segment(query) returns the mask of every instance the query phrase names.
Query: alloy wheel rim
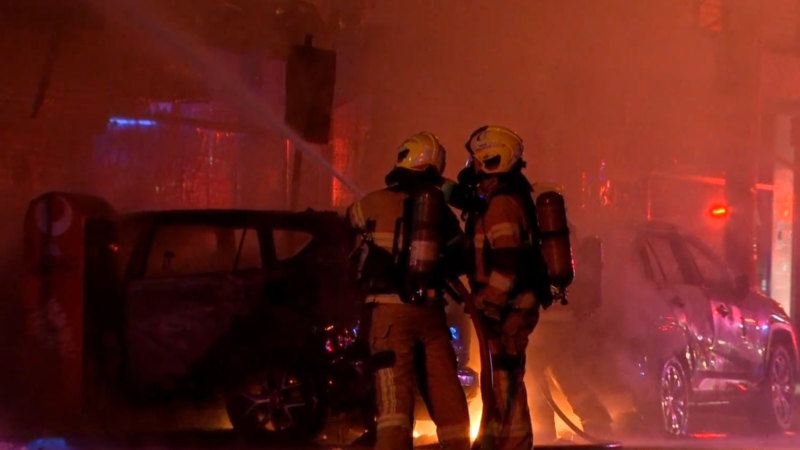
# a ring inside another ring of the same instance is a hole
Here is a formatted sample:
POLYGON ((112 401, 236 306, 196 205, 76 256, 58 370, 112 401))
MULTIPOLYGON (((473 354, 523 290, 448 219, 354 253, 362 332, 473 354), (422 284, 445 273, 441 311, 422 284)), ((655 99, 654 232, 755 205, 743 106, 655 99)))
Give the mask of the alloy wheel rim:
POLYGON ((772 363, 769 368, 769 375, 771 402, 774 416, 777 422, 784 428, 791 425, 792 415, 792 404, 794 396, 794 386, 790 361, 787 355, 784 351, 777 351, 772 360, 772 363))
POLYGON ((316 397, 312 395, 308 398, 308 386, 287 370, 272 370, 262 378, 257 388, 249 392, 243 392, 239 395, 246 400, 247 406, 243 408, 242 417, 250 416, 259 428, 270 431, 283 431, 288 430, 296 426, 301 419, 300 414, 316 406, 316 397))
POLYGON ((662 415, 664 422, 664 427, 668 434, 675 436, 681 436, 685 435, 687 431, 688 415, 688 387, 681 368, 674 361, 667 363, 662 372, 661 383, 661 399, 662 415))

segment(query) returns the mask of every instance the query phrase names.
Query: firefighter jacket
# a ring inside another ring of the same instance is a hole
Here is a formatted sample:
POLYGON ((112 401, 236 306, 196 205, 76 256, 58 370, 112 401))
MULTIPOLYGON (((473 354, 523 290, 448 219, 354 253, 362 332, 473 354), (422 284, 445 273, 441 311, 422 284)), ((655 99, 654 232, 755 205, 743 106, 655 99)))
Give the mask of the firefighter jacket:
MULTIPOLYGON (((351 205, 347 211, 347 217, 353 227, 360 231, 370 243, 366 259, 361 265, 360 282, 367 292, 367 303, 403 303, 399 294, 404 280, 401 253, 407 251, 408 244, 405 240, 408 215, 406 202, 411 197, 411 186, 393 185, 381 190, 373 191, 351 205)), ((444 206, 442 229, 443 243, 441 280, 466 272, 466 267, 463 263, 466 250, 465 239, 456 216, 448 207, 444 206)), ((435 287, 427 294, 432 302, 441 298, 441 287, 435 287)))
POLYGON ((527 212, 526 197, 530 193, 511 190, 500 190, 490 196, 484 211, 479 211, 468 219, 467 227, 471 232, 472 245, 474 250, 472 275, 470 280, 474 292, 480 292, 482 301, 492 303, 495 307, 528 310, 538 307, 537 294, 545 290, 541 288, 549 283, 540 274, 545 272, 536 269, 541 266, 537 227, 535 216, 527 212))

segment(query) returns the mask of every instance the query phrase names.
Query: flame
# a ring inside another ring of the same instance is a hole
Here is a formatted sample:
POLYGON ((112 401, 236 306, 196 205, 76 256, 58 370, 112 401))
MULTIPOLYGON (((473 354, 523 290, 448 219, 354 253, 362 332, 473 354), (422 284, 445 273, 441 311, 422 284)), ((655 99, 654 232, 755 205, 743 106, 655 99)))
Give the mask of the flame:
POLYGON ((469 405, 470 419, 470 441, 473 442, 477 437, 479 430, 482 414, 482 400, 479 394, 471 401, 469 405))
MULTIPOLYGON (((573 412, 566 398, 556 380, 548 368, 546 377, 550 382, 550 388, 553 399, 557 405, 559 405, 565 415, 572 423, 580 426, 581 422, 580 418, 573 412)), ((556 436, 563 439, 572 440, 571 437, 574 433, 570 427, 559 417, 554 415, 556 436)), ((529 388, 529 390, 538 389, 535 384, 535 380, 530 376, 526 376, 526 384, 529 388)), ((532 417, 532 422, 535 423, 536 417, 532 417)))
MULTIPOLYGON (((415 445, 424 445, 436 442, 437 438, 435 424, 430 420, 416 420, 413 435, 415 441, 415 445)), ((474 442, 478 434, 482 412, 482 401, 479 395, 469 401, 470 431, 470 441, 474 442)))

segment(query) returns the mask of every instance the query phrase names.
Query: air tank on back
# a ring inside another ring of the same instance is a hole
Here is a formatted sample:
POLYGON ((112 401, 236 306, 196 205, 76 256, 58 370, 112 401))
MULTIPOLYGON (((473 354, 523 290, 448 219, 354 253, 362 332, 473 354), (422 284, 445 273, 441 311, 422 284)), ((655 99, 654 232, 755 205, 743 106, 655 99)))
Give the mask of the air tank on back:
POLYGON ((444 196, 441 190, 433 186, 418 189, 411 198, 411 208, 409 253, 407 271, 408 282, 413 297, 424 297, 426 289, 431 287, 438 268, 439 255, 441 251, 443 212, 446 207, 444 196))
POLYGON ((545 191, 536 198, 536 212, 541 234, 541 247, 542 255, 547 266, 550 283, 563 292, 572 281, 574 277, 574 266, 564 199, 562 195, 554 191, 545 191))

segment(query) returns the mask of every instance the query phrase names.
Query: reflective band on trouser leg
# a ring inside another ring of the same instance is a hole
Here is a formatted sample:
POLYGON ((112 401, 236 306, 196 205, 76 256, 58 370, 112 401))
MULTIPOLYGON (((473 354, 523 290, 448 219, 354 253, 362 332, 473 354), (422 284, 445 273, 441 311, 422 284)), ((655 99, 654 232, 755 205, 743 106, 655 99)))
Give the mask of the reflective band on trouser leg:
POLYGON ((395 414, 388 416, 382 416, 377 419, 377 426, 378 432, 374 450, 410 450, 413 446, 413 442, 410 417, 403 414, 395 414))
POLYGON ((393 414, 388 414, 382 415, 377 418, 377 428, 380 429, 391 427, 400 427, 406 430, 411 430, 412 426, 410 417, 404 414, 400 413, 393 414))
POLYGON ((376 375, 378 379, 377 383, 378 393, 378 414, 388 416, 394 416, 397 410, 396 395, 396 389, 394 383, 394 370, 391 368, 385 368, 377 371, 376 375))
POLYGON ((394 381, 394 369, 380 369, 377 374, 378 382, 378 415, 376 420, 377 436, 374 450, 406 450, 412 447, 412 425, 410 416, 406 413, 398 412, 397 391, 394 381))

